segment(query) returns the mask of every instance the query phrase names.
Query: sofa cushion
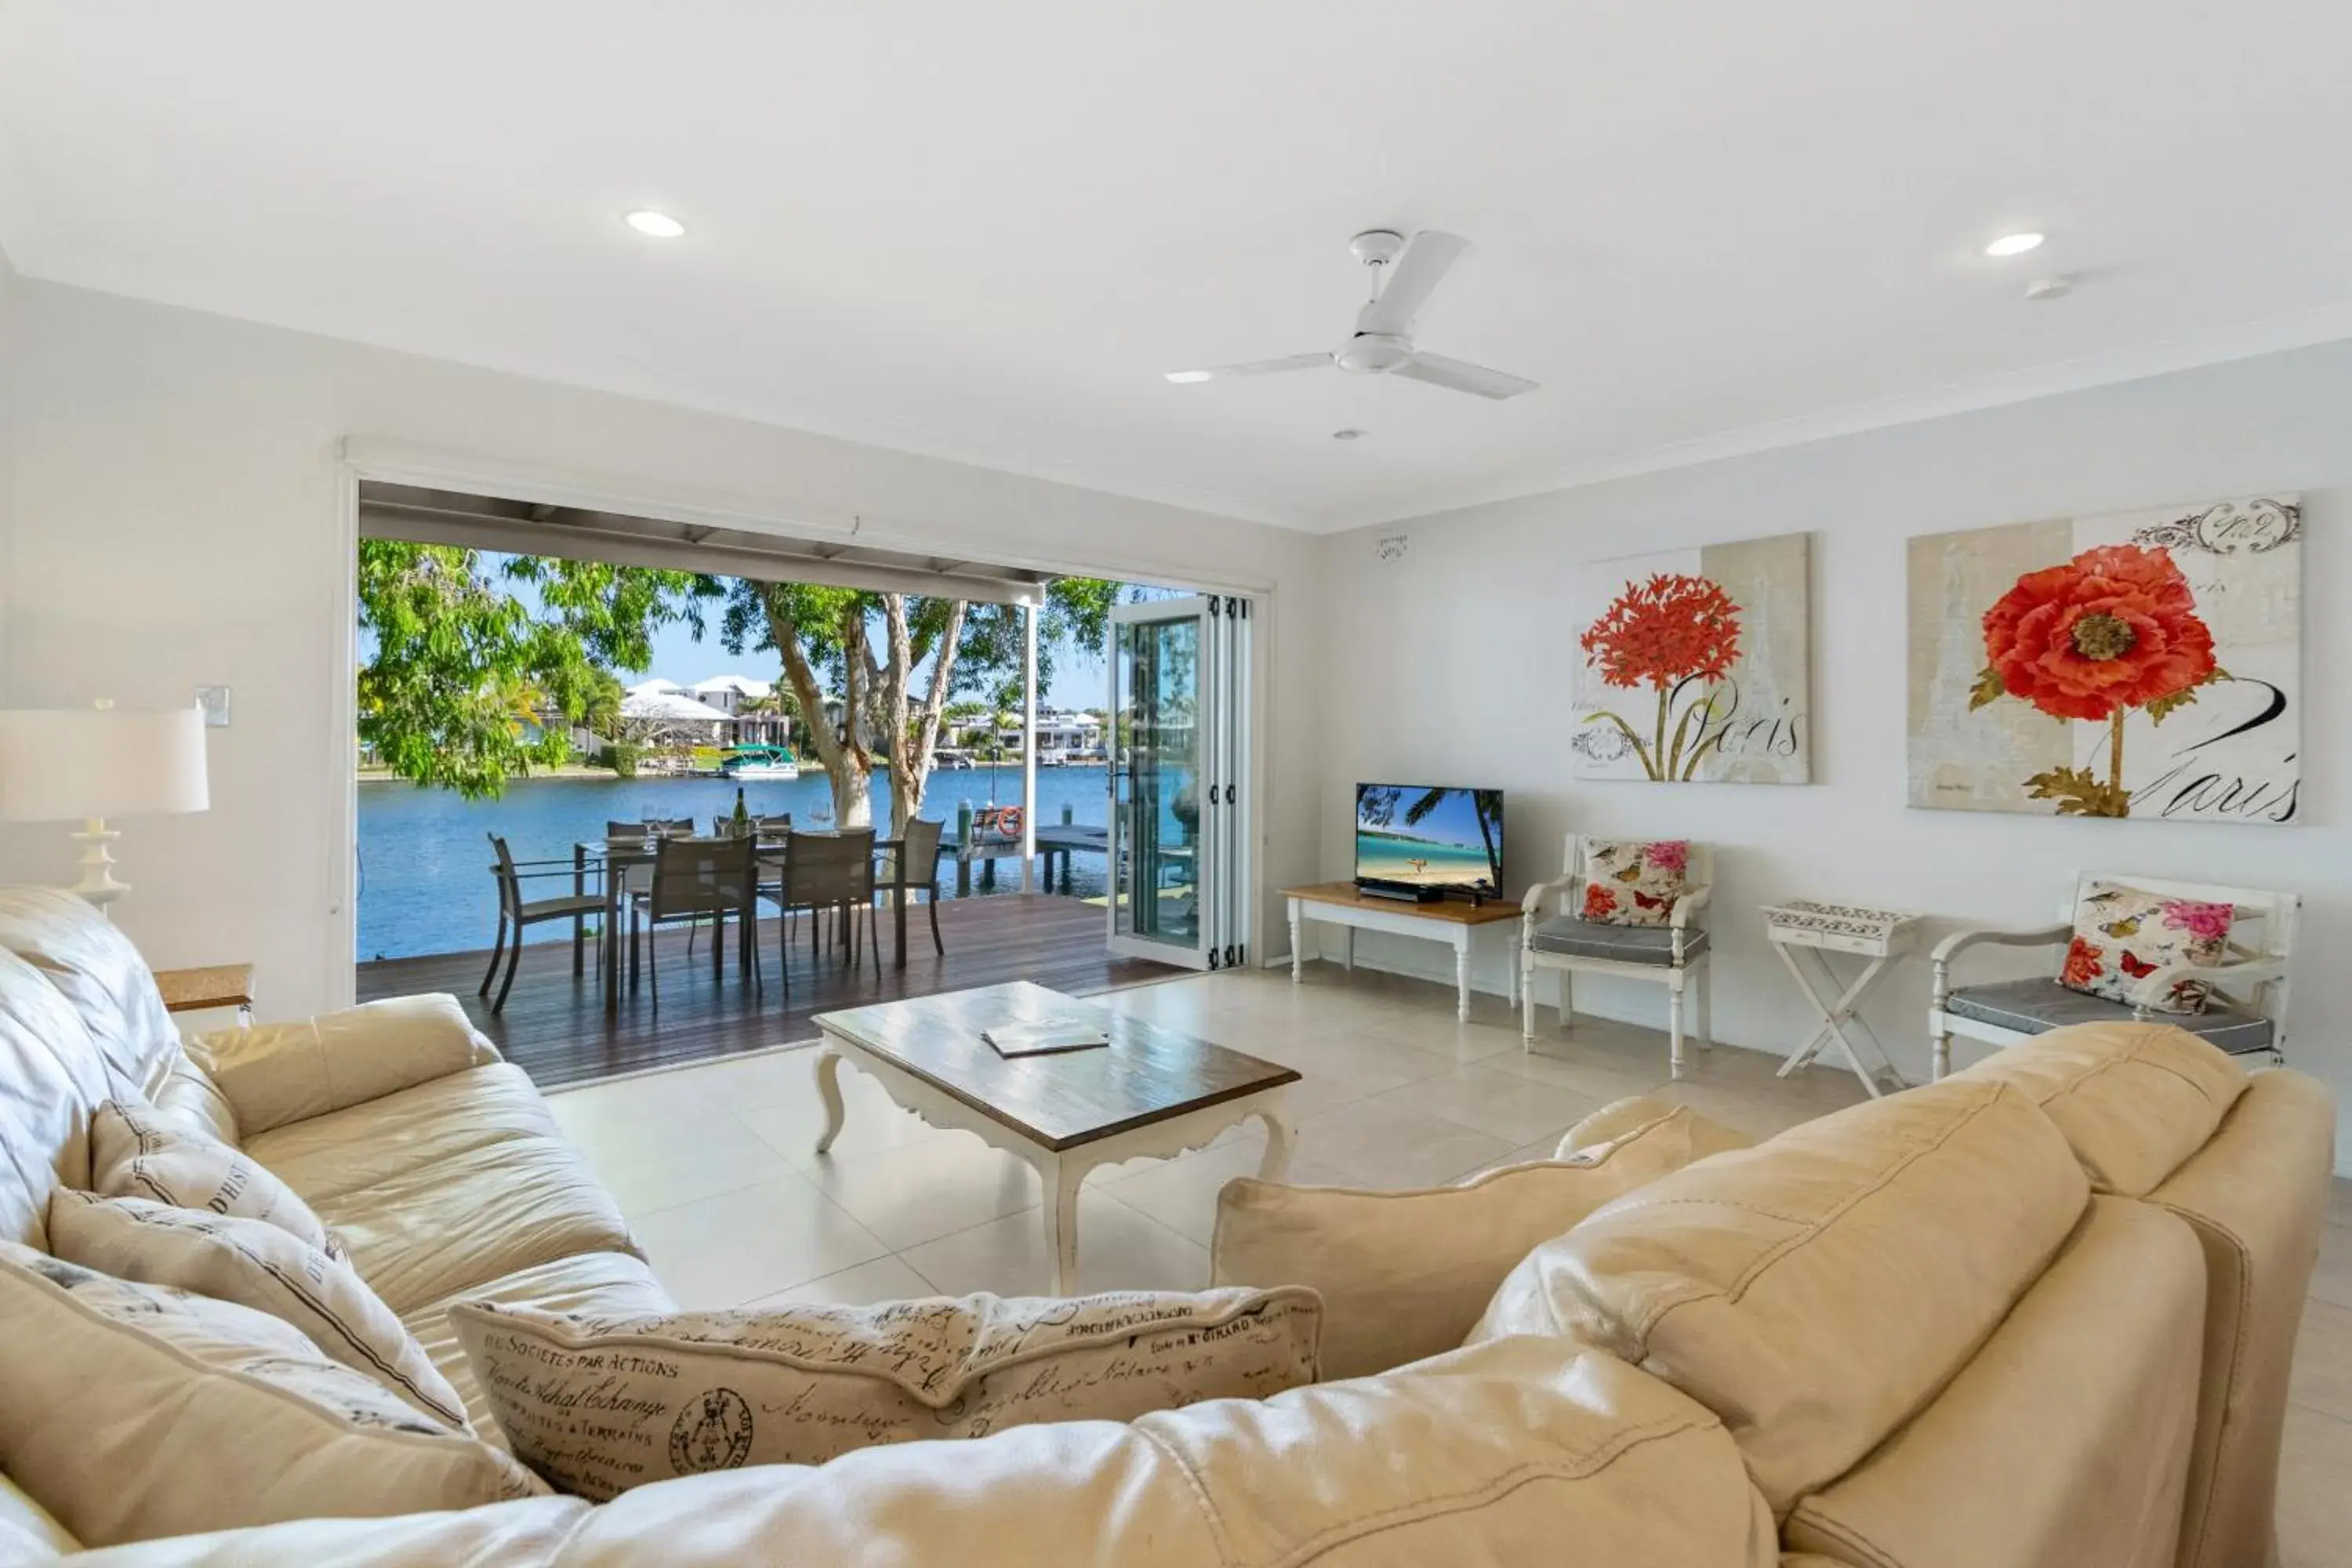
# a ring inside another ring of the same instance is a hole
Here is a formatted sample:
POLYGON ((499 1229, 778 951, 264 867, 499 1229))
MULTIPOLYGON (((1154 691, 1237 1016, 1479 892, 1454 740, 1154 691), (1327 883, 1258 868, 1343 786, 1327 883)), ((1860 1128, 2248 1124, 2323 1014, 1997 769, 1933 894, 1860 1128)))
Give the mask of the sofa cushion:
MULTIPOLYGON (((1665 967, 1673 963, 1675 931, 1664 927, 1637 927, 1560 916, 1539 924, 1528 941, 1532 948, 1541 952, 1665 967)), ((1707 931, 1694 927, 1681 932, 1685 962, 1706 950, 1707 931)))
POLYGON ((1957 1079, 1854 1107, 1794 1128, 1759 1148, 1717 1154, 1622 1197, 1532 1253, 1500 1287, 1472 1342, 1514 1333, 1575 1334, 1674 1384, 1723 1417, 1776 1514, 1847 1469, 1925 1404, 1980 1344, 2062 1244, 2089 1199, 2085 1175, 2055 1126, 2011 1086, 1957 1079))
POLYGON ((2098 1197, 2053 1262, 1934 1402, 1845 1475, 1797 1504, 1784 1532, 1787 1545, 1864 1563, 1999 1565, 2002 1568, 2133 1568, 2173 1563, 2200 1379, 2198 1356, 2203 1312, 2203 1264, 2185 1225, 2146 1204, 2098 1197))
POLYGON ((152 971, 128 936, 101 911, 77 895, 57 889, 19 885, 0 887, 0 946, 29 963, 68 1000, 103 1056, 114 1079, 114 1091, 149 1098, 160 1088, 180 1051, 180 1037, 154 981, 152 971))
POLYGON ((1954 1077, 2004 1081, 2018 1087, 2055 1122, 2081 1160, 2095 1191, 2144 1196, 2209 1141, 2248 1082, 2246 1073, 2228 1055, 2182 1028, 2161 1023, 2109 1023, 2063 1027, 1979 1061, 1954 1077))
POLYGON ((677 1303, 643 1260, 617 1252, 589 1252, 531 1267, 436 1301, 404 1317, 403 1324, 463 1401, 467 1421, 482 1441, 509 1446, 471 1370, 447 1311, 457 1300, 467 1300, 529 1308, 550 1313, 592 1315, 611 1319, 651 1318, 676 1312, 677 1303))
POLYGON ((561 1140, 561 1132, 541 1095, 520 1068, 502 1063, 455 1072, 353 1106, 248 1135, 244 1146, 312 1203, 321 1205, 495 1144, 521 1140, 561 1140))
POLYGON ((1604 1203, 1690 1162, 1693 1147, 1687 1109, 1668 1106, 1600 1147, 1486 1172, 1447 1188, 1400 1192, 1287 1184, 1245 1178, 1228 1181, 1219 1194, 1211 1278, 1217 1285, 1307 1285, 1324 1300, 1322 1365, 1327 1378, 1367 1375, 1457 1347, 1474 1326, 1500 1280, 1538 1244, 1561 1233, 1604 1203))
POLYGON ((234 1108, 201 1068, 183 1054, 150 1100, 157 1111, 176 1129, 202 1133, 231 1146, 243 1143, 242 1132, 234 1108))
POLYGON ((62 1189, 52 1196, 49 1219, 50 1249, 58 1258, 125 1280, 185 1290, 266 1313, 297 1328, 328 1358, 376 1381, 427 1416, 456 1428, 467 1425, 463 1403, 396 1318, 352 1268, 269 1222, 62 1189))
POLYGON ((395 1311, 403 1314, 524 1268, 582 1253, 614 1251, 641 1255, 616 1205, 576 1152, 556 1134, 514 1138, 468 1149, 320 1201, 318 1211, 347 1247, 353 1266, 395 1311))
POLYGON ((49 1562, 79 1550, 80 1545, 67 1530, 4 1475, 0 1475, 0 1562, 14 1565, 49 1562))
POLYGON ((971 1436, 1037 1422, 1123 1420, 1204 1399, 1260 1397, 1315 1381, 1320 1308, 1312 1291, 1231 1289, 1192 1293, 1117 1292, 1073 1299, 939 1298, 866 1307, 803 1306, 627 1319, 556 1314, 520 1306, 457 1302, 448 1315, 513 1452, 560 1490, 602 1500, 655 1480, 745 1465, 814 1464, 873 1445, 971 1436))
POLYGON ((299 1331, 266 1314, 188 1293, 127 1283, 11 1243, 0 1243, 0 1466, 81 1541, 99 1545, 322 1514, 372 1516, 475 1505, 532 1493, 537 1484, 504 1454, 422 1416, 379 1384, 320 1356, 299 1331))
POLYGON ((2332 1096, 2319 1081, 2294 1071, 2274 1070, 2254 1074, 2210 1141, 2147 1196, 2189 1224, 2202 1248, 2205 1265, 2204 1383, 2189 1476, 2180 1568, 2234 1568, 2242 1563, 2270 1561, 2282 1436, 2294 1352, 2328 1205, 2336 1121, 2332 1096))
POLYGON ((1654 1096, 1634 1096, 1616 1100, 1570 1127, 1560 1140, 1554 1158, 1565 1159, 1578 1152, 1603 1145, 1631 1132, 1658 1124, 1656 1131, 1683 1141, 1688 1150, 1683 1164, 1726 1151, 1753 1147, 1758 1140, 1749 1134, 1667 1100, 1654 1096))
POLYGON ((1028 1426, 965 1445, 910 1444, 860 1451, 821 1468, 725 1472, 637 1489, 591 1515, 573 1540, 562 1568, 622 1568, 660 1542, 665 1568, 699 1568, 773 1560, 776 1542, 789 1542, 793 1568, 1009 1562, 1029 1568, 1401 1568, 1572 1563, 1771 1568, 1778 1552, 1770 1521, 1718 1423, 1692 1402, 1611 1358, 1566 1341, 1516 1340, 1457 1352, 1391 1376, 1298 1388, 1263 1401, 1219 1399, 1126 1423, 1082 1422, 1028 1426))
POLYGON ((1718 1422, 1683 1395, 1605 1356, 1565 1341, 1520 1340, 1456 1352, 1386 1379, 1297 1389, 1264 1402, 1214 1401, 1125 1424, 1091 1422, 1028 1426, 973 1442, 903 1444, 858 1452, 819 1468, 782 1466, 726 1471, 641 1487, 600 1508, 557 1497, 383 1521, 320 1521, 158 1543, 110 1568, 511 1568, 980 1567, 1108 1568, 1488 1568, 1556 1563, 1716 1568, 1778 1568, 1771 1522, 1718 1422))
POLYGON ((65 997, 22 961, 0 950, 0 1239, 45 1246, 47 1210, 51 1194, 60 1185, 89 1186, 91 1157, 89 1129, 92 1113, 110 1095, 109 1069, 65 997))
POLYGON ((438 994, 390 998, 317 1016, 307 1021, 214 1032, 192 1041, 187 1051, 230 1100, 247 1136, 381 1098, 395 1091, 499 1060, 496 1047, 475 1029, 454 996, 438 994))
POLYGON ((310 1207, 289 1186, 250 1155, 202 1132, 169 1123, 150 1105, 114 1100, 100 1107, 91 1122, 92 1156, 89 1189, 104 1196, 135 1196, 174 1206, 267 1221, 331 1257, 342 1256, 342 1248, 310 1207))
MULTIPOLYGON (((1959 988, 1948 995, 1946 1008, 1950 1014, 2031 1036, 2069 1025, 2137 1022, 2133 1009, 2120 1003, 2075 992, 2049 978, 2028 978, 1959 988)), ((2168 1019, 2232 1056, 2271 1050, 2276 1032, 2270 1019, 2249 1013, 2217 996, 2200 1015, 2168 1019)))

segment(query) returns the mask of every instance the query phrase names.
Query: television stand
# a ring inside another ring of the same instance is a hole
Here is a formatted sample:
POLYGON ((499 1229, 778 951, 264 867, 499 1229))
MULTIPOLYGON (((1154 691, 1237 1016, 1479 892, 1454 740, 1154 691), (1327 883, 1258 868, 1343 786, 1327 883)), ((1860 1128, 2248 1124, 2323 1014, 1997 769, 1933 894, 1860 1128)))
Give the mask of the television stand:
POLYGON ((1347 967, 1354 968, 1354 932, 1367 930, 1442 942, 1454 950, 1458 1017, 1466 1021, 1470 1011, 1472 954, 1475 943, 1488 931, 1500 931, 1506 951, 1508 995, 1516 1007, 1519 970, 1516 951, 1519 906, 1504 900, 1466 903, 1456 900, 1410 902, 1360 889, 1351 881, 1285 889, 1290 931, 1292 977, 1295 984, 1302 979, 1305 927, 1310 921, 1339 925, 1348 930, 1347 967))

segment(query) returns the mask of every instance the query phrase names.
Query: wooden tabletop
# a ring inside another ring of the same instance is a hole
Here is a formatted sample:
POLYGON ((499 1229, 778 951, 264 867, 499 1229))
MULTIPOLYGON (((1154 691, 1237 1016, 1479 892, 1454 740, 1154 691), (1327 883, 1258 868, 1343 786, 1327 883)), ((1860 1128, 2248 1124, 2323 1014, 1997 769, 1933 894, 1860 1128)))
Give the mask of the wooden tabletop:
POLYGON ((154 977, 169 1014, 252 1005, 251 991, 255 966, 250 963, 231 964, 157 971, 154 977))
POLYGON ((1023 982, 817 1015, 814 1020, 822 1029, 899 1068, 1049 1150, 1058 1152, 1299 1079, 1297 1071, 1023 982), (1108 1047, 1007 1059, 982 1038, 982 1031, 1007 1023, 1064 1020, 1096 1024, 1110 1037, 1108 1047))
POLYGON ((1519 918, 1521 910, 1518 901, 1495 898, 1476 905, 1465 899, 1451 898, 1429 903, 1416 903, 1409 900, 1366 896, 1351 882, 1334 882, 1282 889, 1283 897, 1311 902, 1342 906, 1448 923, 1478 925, 1519 918))

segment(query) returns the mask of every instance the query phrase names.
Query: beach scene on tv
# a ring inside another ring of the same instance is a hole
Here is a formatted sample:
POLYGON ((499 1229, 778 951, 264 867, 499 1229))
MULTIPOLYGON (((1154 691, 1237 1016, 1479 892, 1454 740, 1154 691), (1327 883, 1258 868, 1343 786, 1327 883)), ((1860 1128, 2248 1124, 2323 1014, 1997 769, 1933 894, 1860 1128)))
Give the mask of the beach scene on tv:
POLYGON ((1356 841, 1357 879, 1418 887, 1451 888, 1492 894, 1499 889, 1502 844, 1502 791, 1367 784, 1359 786, 1356 841))

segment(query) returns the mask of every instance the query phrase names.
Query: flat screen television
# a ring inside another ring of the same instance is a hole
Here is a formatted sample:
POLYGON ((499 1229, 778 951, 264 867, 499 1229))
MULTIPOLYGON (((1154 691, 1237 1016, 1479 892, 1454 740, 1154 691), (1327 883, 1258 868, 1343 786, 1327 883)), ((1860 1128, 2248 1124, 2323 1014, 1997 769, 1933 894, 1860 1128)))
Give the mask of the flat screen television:
POLYGON ((1500 790, 1442 786, 1359 784, 1356 797, 1356 881, 1362 890, 1404 897, 1434 898, 1454 895, 1486 898, 1498 896, 1502 887, 1503 794, 1500 790))

